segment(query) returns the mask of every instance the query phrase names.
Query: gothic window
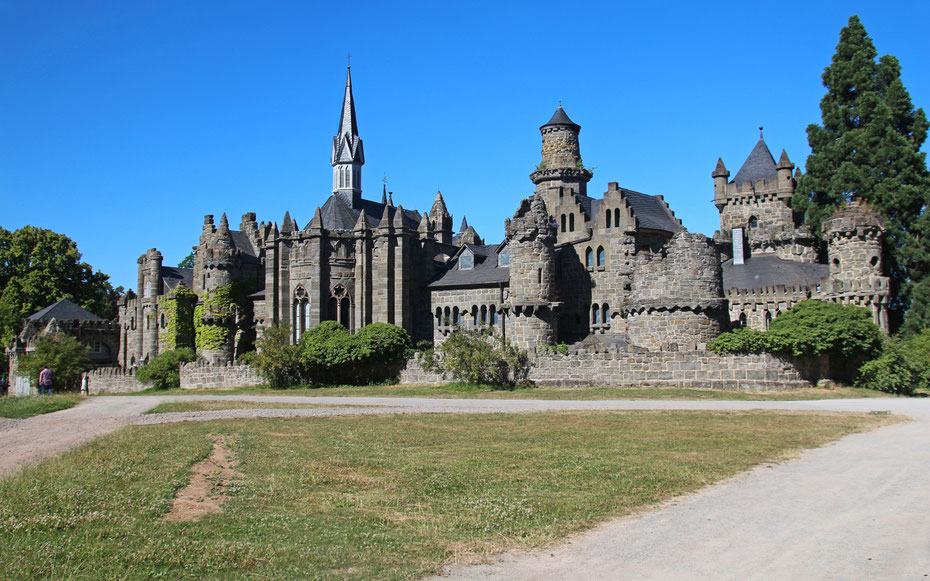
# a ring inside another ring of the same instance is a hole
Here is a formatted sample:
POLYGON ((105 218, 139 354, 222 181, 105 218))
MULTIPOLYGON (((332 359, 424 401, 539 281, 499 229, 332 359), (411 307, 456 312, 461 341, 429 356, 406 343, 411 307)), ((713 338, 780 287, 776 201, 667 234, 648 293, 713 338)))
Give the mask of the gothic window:
POLYGON ((748 221, 748 227, 750 230, 758 228, 759 225, 757 217, 753 216, 751 216, 748 221))
POLYGON ((442 317, 442 312, 441 307, 437 307, 436 310, 435 316, 436 322, 436 326, 440 328, 443 324, 442 317))
POLYGON ((606 222, 606 228, 611 228, 611 210, 607 208, 605 216, 606 222))
POLYGON ((596 325, 600 324, 601 320, 600 316, 601 312, 599 306, 595 304, 592 307, 592 322, 596 325))
POLYGON ((738 320, 738 324, 740 328, 742 328, 746 327, 747 323, 747 318, 745 313, 741 313, 738 320))
POLYGON ((606 266, 606 258, 605 251, 603 247, 598 247, 597 252, 597 263, 596 261, 597 266, 606 266))
POLYGON ((299 341, 302 334, 310 328, 310 313, 309 296, 306 290, 303 286, 299 286, 295 289, 293 305, 293 335, 295 344, 299 341))
POLYGON ((765 311, 764 320, 764 328, 766 331, 768 330, 772 320, 772 316, 770 311, 765 311))
POLYGON ((608 304, 604 303, 601 307, 602 321, 605 325, 609 324, 610 320, 609 315, 609 309, 608 304))
POLYGON ((482 305, 480 311, 480 323, 483 325, 488 323, 488 316, 487 307, 486 305, 482 305))
POLYGON ((489 321, 491 325, 496 325, 497 323, 498 316, 497 311, 495 305, 491 304, 489 311, 490 321, 489 321))
POLYGON ((562 214, 561 217, 561 232, 566 232, 566 214, 562 214))
POLYGON ((570 213, 572 214, 569 214, 569 231, 574 233, 575 229, 575 217, 574 213, 570 213))
POLYGON ((586 267, 590 268, 594 266, 593 259, 593 252, 590 247, 586 249, 585 256, 585 263, 586 267))
POLYGON ((449 307, 445 307, 444 312, 443 325, 448 326, 452 324, 451 313, 451 312, 449 307))
POLYGON ((461 322, 461 314, 458 307, 453 307, 452 312, 452 321, 454 326, 460 326, 461 322))
POLYGON ((338 284, 331 289, 327 305, 328 319, 336 321, 347 329, 353 330, 351 318, 351 298, 345 286, 341 284, 338 284))
POLYGON ((618 208, 614 209, 614 227, 619 227, 621 222, 620 217, 620 210, 621 209, 618 208))

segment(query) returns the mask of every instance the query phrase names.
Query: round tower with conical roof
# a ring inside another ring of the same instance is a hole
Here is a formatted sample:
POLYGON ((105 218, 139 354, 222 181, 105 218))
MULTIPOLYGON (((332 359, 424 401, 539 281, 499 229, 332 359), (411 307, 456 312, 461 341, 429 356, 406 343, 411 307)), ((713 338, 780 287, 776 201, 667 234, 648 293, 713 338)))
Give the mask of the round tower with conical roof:
POLYGON ((560 104, 548 122, 540 127, 542 138, 542 159, 536 170, 529 176, 536 186, 536 193, 542 196, 547 206, 553 208, 557 205, 558 199, 570 193, 587 195, 587 182, 594 176, 590 171, 584 168, 580 152, 579 135, 581 127, 570 119, 560 104))

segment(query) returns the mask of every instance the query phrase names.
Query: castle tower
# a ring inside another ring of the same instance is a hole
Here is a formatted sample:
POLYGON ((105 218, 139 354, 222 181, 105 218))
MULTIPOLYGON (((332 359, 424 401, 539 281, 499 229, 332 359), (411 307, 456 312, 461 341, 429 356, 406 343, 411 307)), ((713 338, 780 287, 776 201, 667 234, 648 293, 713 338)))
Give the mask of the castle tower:
POLYGON ((828 294, 841 301, 871 308, 875 322, 884 332, 888 333, 887 305, 889 297, 889 278, 883 275, 882 248, 882 238, 884 227, 880 218, 866 203, 858 199, 854 199, 823 222, 822 228, 828 247, 831 287, 828 294))
POLYGON ((505 223, 505 227, 510 249, 509 297, 507 305, 510 311, 510 317, 507 323, 507 338, 520 348, 533 351, 537 345, 553 343, 557 336, 557 289, 555 252, 556 230, 549 218, 545 203, 541 195, 535 195, 528 199, 524 199, 513 218, 505 223))
POLYGON ((540 127, 542 138, 542 159, 537 169, 529 176, 536 186, 536 193, 541 194, 545 203, 548 208, 555 208, 560 198, 572 193, 587 196, 586 187, 593 174, 583 167, 580 151, 579 138, 580 126, 572 122, 560 105, 547 123, 540 127))
POLYGON ((679 231, 670 240, 664 257, 656 257, 639 265, 634 271, 630 299, 621 312, 627 323, 627 335, 631 345, 651 351, 679 351, 701 349, 721 332, 726 318, 726 302, 723 298, 721 266, 713 243, 702 234, 679 231))
POLYGON ((233 281, 233 271, 236 265, 235 248, 229 228, 227 217, 223 214, 218 226, 214 226, 213 215, 206 215, 199 244, 195 251, 194 269, 193 278, 194 292, 199 296, 215 288, 229 284, 233 281))
POLYGON ((452 244, 452 216, 448 211, 441 193, 438 191, 433 205, 429 213, 429 220, 435 241, 444 244, 452 244))
POLYGON ((341 196, 348 206, 358 210, 361 206, 361 173, 364 157, 362 141, 359 137, 351 83, 351 71, 348 67, 344 100, 337 134, 333 139, 331 161, 333 168, 333 195, 341 196))

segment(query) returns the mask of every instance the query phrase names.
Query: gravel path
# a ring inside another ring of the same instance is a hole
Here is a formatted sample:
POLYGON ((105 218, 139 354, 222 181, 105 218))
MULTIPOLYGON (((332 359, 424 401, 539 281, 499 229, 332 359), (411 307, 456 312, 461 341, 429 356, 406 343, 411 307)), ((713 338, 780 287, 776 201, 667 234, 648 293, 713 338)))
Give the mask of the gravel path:
POLYGON ((97 396, 70 409, 22 420, 0 420, 0 441, 5 452, 0 460, 0 478, 38 461, 129 424, 256 417, 295 417, 398 413, 483 413, 561 410, 636 410, 661 409, 740 410, 889 411, 909 416, 916 420, 846 437, 825 447, 803 453, 798 460, 755 469, 739 477, 707 488, 642 515, 619 519, 545 551, 505 556, 492 564, 451 568, 443 579, 587 579, 610 578, 658 579, 922 579, 930 575, 930 496, 924 491, 930 479, 930 400, 912 399, 827 400, 795 402, 701 401, 572 401, 280 396, 97 396), (362 407, 237 410, 141 415, 160 402, 191 399, 295 402, 362 407))

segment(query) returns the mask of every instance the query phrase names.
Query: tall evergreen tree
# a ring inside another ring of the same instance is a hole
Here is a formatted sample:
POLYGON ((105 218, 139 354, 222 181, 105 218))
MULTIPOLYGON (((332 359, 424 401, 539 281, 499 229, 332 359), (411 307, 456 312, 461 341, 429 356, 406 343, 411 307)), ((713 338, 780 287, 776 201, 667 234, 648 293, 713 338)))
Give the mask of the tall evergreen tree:
MULTIPOLYGON (((886 268, 896 300, 892 305, 892 323, 897 326, 910 302, 912 285, 930 277, 930 217, 924 211, 930 201, 930 178, 924 153, 919 151, 927 136, 928 122, 923 110, 912 105, 910 97, 900 78, 901 65, 894 56, 884 56, 876 61, 877 51, 856 15, 842 31, 831 65, 826 68, 822 77, 827 92, 821 101, 822 125, 811 124, 807 131, 812 153, 806 164, 807 173, 801 176, 792 204, 819 237, 821 221, 852 197, 864 199, 881 214, 885 223, 886 268)), ((926 312, 930 306, 915 304, 913 312, 926 312)))

